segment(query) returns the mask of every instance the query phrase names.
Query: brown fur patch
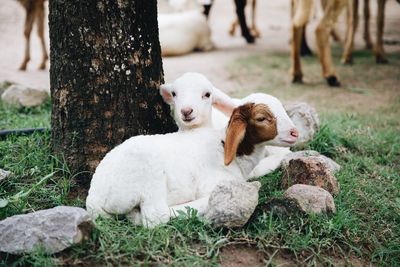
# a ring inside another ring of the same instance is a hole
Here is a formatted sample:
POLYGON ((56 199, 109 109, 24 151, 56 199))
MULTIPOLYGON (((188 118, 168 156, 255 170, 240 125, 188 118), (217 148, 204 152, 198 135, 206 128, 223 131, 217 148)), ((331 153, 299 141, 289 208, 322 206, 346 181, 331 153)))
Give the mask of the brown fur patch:
POLYGON ((275 117, 267 105, 261 104, 248 103, 235 108, 228 124, 226 142, 224 152, 225 150, 225 164, 228 165, 236 155, 250 155, 254 150, 254 145, 273 139, 277 134, 277 123, 275 117))

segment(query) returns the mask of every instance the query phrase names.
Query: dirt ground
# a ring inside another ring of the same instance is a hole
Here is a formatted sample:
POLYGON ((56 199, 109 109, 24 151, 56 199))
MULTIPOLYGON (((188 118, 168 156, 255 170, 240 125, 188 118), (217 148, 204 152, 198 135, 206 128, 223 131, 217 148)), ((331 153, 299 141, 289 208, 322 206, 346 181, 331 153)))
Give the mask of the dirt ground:
MULTIPOLYGON (((278 52, 289 53, 289 39, 290 31, 289 8, 290 0, 258 1, 258 14, 257 21, 262 35, 255 45, 247 45, 237 32, 236 37, 228 36, 228 30, 234 17, 234 10, 233 1, 216 0, 211 12, 210 23, 213 33, 212 38, 216 45, 216 50, 204 54, 199 52, 179 57, 163 59, 166 82, 172 81, 181 74, 188 71, 197 71, 204 74, 218 87, 228 92, 240 90, 242 86, 232 76, 226 68, 239 58, 253 55, 278 52)), ((24 48, 23 27, 25 14, 23 9, 16 0, 2 0, 0 7, 0 80, 8 80, 27 85, 34 88, 49 89, 49 77, 48 68, 44 71, 37 71, 41 56, 39 43, 35 28, 31 39, 32 45, 31 55, 32 59, 28 66, 28 71, 24 72, 18 71, 18 67, 22 60, 24 48)), ((386 18, 385 39, 399 41, 400 35, 400 6, 394 0, 389 0, 386 7, 386 18)), ((314 30, 321 14, 319 6, 314 11, 307 33, 310 45, 314 48, 314 30)), ((371 29, 375 32, 376 1, 371 1, 372 12, 371 29)), ((364 47, 361 38, 362 34, 359 29, 356 38, 356 48, 364 47)), ((385 46, 387 52, 400 51, 400 45, 385 46)), ((340 26, 341 32, 345 31, 342 26, 344 19, 342 15, 340 26)), ((49 44, 47 32, 47 44, 49 44)))

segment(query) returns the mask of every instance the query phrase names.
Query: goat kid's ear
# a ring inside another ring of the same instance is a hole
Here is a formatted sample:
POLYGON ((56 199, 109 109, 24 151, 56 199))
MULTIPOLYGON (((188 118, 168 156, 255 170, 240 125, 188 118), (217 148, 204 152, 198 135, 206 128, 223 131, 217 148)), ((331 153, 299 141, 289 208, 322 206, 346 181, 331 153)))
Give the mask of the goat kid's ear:
POLYGON ((247 122, 242 119, 238 118, 234 118, 229 122, 226 134, 226 138, 224 148, 224 163, 226 166, 230 164, 234 159, 236 156, 237 150, 244 137, 246 132, 247 122))
POLYGON ((231 97, 230 97, 219 89, 214 87, 213 86, 212 102, 213 106, 222 112, 227 116, 230 117, 235 107, 235 105, 231 97))
POLYGON ((164 85, 160 85, 160 93, 163 99, 167 104, 171 105, 173 104, 172 87, 173 89, 172 84, 162 84, 164 85))

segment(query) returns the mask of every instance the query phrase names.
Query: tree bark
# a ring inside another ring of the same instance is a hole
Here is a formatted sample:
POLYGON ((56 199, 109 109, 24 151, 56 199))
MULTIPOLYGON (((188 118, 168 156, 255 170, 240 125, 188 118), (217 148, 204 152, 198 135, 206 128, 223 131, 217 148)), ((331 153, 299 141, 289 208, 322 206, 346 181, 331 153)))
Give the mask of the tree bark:
POLYGON ((124 0, 50 0, 49 5, 50 55, 50 81, 52 101, 52 147, 55 155, 63 156, 72 173, 79 173, 77 180, 87 186, 93 172, 100 161, 108 151, 128 138, 135 135, 165 133, 177 130, 176 125, 171 117, 168 105, 163 102, 158 90, 163 78, 161 51, 159 42, 156 0, 140 0, 136 1, 124 0))

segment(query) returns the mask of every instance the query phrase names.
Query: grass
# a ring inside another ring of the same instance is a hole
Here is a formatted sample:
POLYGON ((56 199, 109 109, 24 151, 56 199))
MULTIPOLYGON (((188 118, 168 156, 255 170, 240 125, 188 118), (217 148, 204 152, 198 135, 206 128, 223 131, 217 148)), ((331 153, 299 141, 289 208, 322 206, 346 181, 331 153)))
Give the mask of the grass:
MULTIPOLYGON (((357 67, 338 66, 338 70, 344 84, 343 89, 333 90, 326 87, 317 71, 319 67, 314 57, 304 63, 309 84, 292 86, 287 81, 287 55, 268 55, 241 59, 232 66, 231 72, 241 83, 253 85, 235 94, 247 94, 247 90, 268 91, 288 101, 306 100, 316 106, 321 116, 322 127, 313 140, 304 148, 316 150, 334 159, 343 167, 337 176, 342 191, 335 199, 337 213, 333 215, 317 215, 284 217, 270 213, 263 213, 247 226, 237 230, 216 229, 198 217, 194 211, 153 229, 134 226, 125 219, 101 219, 97 221, 97 227, 86 242, 54 255, 48 255, 39 249, 36 253, 19 256, 0 254, 0 265, 15 266, 45 266, 68 265, 99 266, 142 265, 206 266, 217 265, 224 247, 245 244, 262 251, 266 257, 273 255, 272 264, 278 264, 278 259, 297 265, 354 265, 365 266, 371 263, 381 266, 398 266, 400 262, 400 184, 400 98, 398 90, 400 55, 391 55, 392 65, 375 67, 366 56, 355 57, 357 67), (372 65, 375 69, 375 79, 369 72, 372 65), (350 80, 354 76, 358 80, 350 80)), ((69 170, 62 161, 51 156, 49 135, 45 133, 24 137, 9 137, 0 143, 0 167, 11 171, 15 174, 10 178, 0 182, 0 198, 12 200, 7 206, 0 209, 0 220, 9 216, 60 205, 84 206, 84 200, 74 198, 71 194, 76 188, 69 170), (43 180, 50 173, 56 174, 43 180)), ((1 128, 13 128, 49 125, 50 104, 38 109, 9 109, 0 105, 0 114, 6 114, 0 121, 1 128)), ((260 203, 283 193, 280 187, 281 171, 277 171, 261 178, 260 203)))

